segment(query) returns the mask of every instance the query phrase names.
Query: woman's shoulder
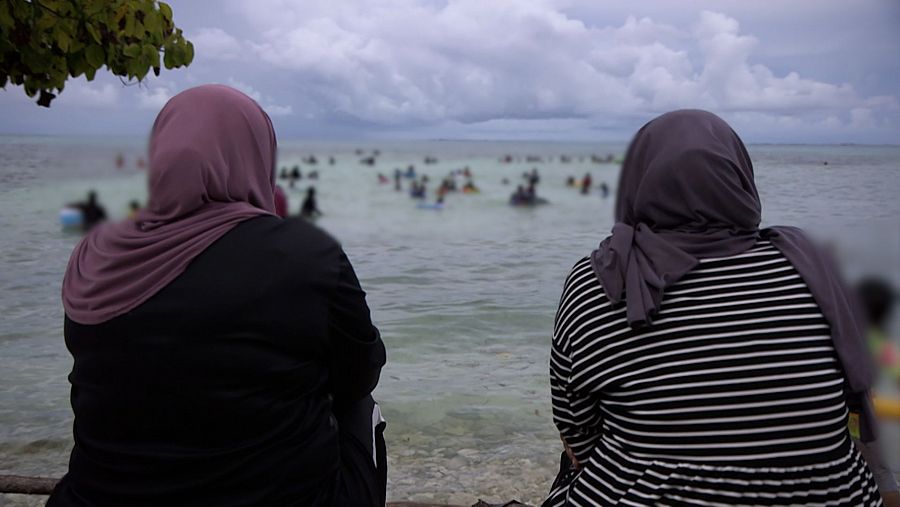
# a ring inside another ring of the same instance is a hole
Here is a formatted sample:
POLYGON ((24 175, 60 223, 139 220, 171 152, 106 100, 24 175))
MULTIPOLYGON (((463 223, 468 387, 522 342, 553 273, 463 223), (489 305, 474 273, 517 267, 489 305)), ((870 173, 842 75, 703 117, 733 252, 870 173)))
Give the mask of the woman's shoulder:
POLYGON ((563 288, 564 294, 570 294, 574 292, 602 291, 602 287, 599 279, 594 272, 590 256, 585 256, 577 261, 569 271, 566 277, 563 288))
POLYGON ((589 272, 593 272, 590 256, 584 256, 575 263, 569 271, 567 278, 567 284, 573 277, 577 277, 589 272))
POLYGON ((260 270, 307 271, 314 267, 319 270, 339 265, 342 251, 339 242, 328 233, 300 218, 283 218, 267 215, 248 220, 240 224, 214 244, 202 257, 218 265, 230 265, 236 263, 254 263, 260 270))
POLYGON ((716 266, 739 265, 748 263, 752 264, 768 258, 773 258, 782 257, 781 253, 769 239, 759 239, 753 246, 746 250, 736 254, 720 257, 715 257, 701 258, 694 270, 707 269, 714 265, 716 266))
POLYGON ((340 249, 340 243, 328 233, 305 219, 298 217, 281 218, 274 216, 265 216, 247 222, 241 225, 242 235, 249 239, 281 248, 309 250, 310 249, 333 248, 340 249))

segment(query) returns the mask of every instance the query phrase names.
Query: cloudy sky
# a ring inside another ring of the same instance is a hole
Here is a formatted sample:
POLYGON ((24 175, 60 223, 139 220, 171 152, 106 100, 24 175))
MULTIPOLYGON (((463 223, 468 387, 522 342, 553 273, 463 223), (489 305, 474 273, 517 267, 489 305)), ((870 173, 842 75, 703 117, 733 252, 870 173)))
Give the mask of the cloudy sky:
POLYGON ((49 110, 37 106, 14 86, 0 92, 0 133, 29 134, 145 135, 158 109, 177 91, 209 81, 230 84, 253 96, 271 115, 281 138, 341 139, 392 138, 627 140, 637 127, 659 113, 678 108, 704 108, 724 116, 748 142, 844 142, 900 144, 900 3, 896 0, 704 0, 604 2, 583 0, 225 0, 217 2, 172 0, 176 22, 195 44, 196 58, 189 68, 169 71, 138 86, 123 86, 116 78, 99 72, 96 81, 73 80, 49 110))

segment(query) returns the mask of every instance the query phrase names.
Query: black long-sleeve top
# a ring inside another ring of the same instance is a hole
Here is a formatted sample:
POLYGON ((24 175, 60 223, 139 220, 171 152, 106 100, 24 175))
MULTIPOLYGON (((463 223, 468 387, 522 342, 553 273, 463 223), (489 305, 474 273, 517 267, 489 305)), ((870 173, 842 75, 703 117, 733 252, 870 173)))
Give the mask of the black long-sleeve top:
POLYGON ((65 318, 65 339, 75 363, 70 377, 75 443, 67 473, 48 505, 315 505, 331 503, 340 471, 340 443, 334 414, 343 406, 372 392, 386 358, 384 346, 370 319, 364 293, 345 254, 334 239, 303 220, 262 217, 243 222, 200 254, 178 278, 135 310, 99 325, 82 325, 65 318))

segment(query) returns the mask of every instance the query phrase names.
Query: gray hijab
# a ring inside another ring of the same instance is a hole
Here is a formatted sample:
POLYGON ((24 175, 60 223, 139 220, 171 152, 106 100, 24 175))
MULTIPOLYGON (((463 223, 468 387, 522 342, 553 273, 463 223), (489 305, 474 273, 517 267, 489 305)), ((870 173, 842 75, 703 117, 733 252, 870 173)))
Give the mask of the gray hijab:
POLYGON ((874 421, 868 396, 873 371, 864 338, 864 325, 832 262, 797 228, 783 226, 759 230, 761 207, 750 158, 742 141, 726 122, 712 113, 698 110, 679 110, 657 117, 639 130, 628 148, 620 176, 615 214, 616 222, 610 234, 591 255, 592 267, 610 301, 615 304, 625 300, 627 321, 633 327, 649 326, 660 307, 665 290, 697 265, 700 259, 733 255, 749 250, 760 239, 768 240, 789 260, 806 283, 830 326, 833 344, 844 371, 849 405, 863 413, 861 428, 864 440, 874 439, 874 421))

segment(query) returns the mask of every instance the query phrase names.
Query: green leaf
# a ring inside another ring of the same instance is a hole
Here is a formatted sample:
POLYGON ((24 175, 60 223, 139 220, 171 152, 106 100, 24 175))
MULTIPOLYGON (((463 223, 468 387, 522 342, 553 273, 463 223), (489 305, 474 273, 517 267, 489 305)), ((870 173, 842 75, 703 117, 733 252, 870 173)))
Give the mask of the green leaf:
POLYGON ((104 64, 106 55, 102 47, 98 45, 89 45, 85 52, 85 56, 88 64, 95 68, 98 68, 104 64))
POLYGON ((58 24, 58 20, 55 15, 48 13, 49 12, 39 11, 43 13, 37 19, 35 26, 35 31, 40 32, 46 31, 53 26, 58 24))
POLYGON ((119 2, 106 2, 102 0, 94 0, 87 3, 87 5, 84 10, 85 14, 89 17, 92 17, 103 12, 104 8, 105 9, 110 7, 106 4, 115 4, 119 2))
POLYGON ((133 65, 130 66, 130 69, 134 75, 139 81, 143 79, 149 71, 149 67, 138 61, 133 61, 133 65))
POLYGON ((31 80, 25 80, 24 85, 25 92, 29 97, 33 97, 37 93, 38 89, 35 83, 31 80))
POLYGON ((175 67, 173 52, 171 46, 164 49, 164 56, 163 61, 165 68, 170 70, 175 67))
POLYGON ((142 49, 141 59, 144 64, 149 67, 159 65, 159 55, 158 50, 154 46, 150 45, 144 45, 142 49))
POLYGON ((79 52, 70 54, 67 60, 68 60, 69 72, 72 77, 77 77, 84 73, 87 66, 84 56, 83 52, 79 51, 79 52))
POLYGON ((185 66, 191 63, 194 57, 194 49, 193 45, 190 41, 186 41, 186 50, 185 57, 183 63, 185 66))
POLYGON ((12 27, 14 24, 14 20, 10 12, 8 2, 0 2, 0 26, 7 27, 12 27))
POLYGON ((125 46, 122 53, 131 58, 137 58, 141 53, 141 47, 137 44, 132 43, 125 46))
POLYGON ((160 32, 160 19, 156 13, 152 13, 145 17, 143 23, 143 27, 146 32, 152 36, 154 34, 160 32))
POLYGON ((70 47, 71 39, 68 33, 64 30, 58 29, 56 33, 56 42, 58 47, 63 51, 68 52, 70 47))
POLYGON ((123 31, 126 36, 135 36, 135 19, 134 14, 130 13, 125 17, 125 27, 123 31))
POLYGON ((102 44, 102 40, 96 28, 90 23, 85 23, 85 28, 90 35, 97 44, 102 44))
POLYGON ((172 12, 171 7, 167 4, 163 2, 159 2, 159 10, 163 17, 167 22, 172 20, 172 12))
POLYGON ((12 9, 11 13, 14 18, 24 21, 29 19, 33 19, 32 13, 33 11, 33 7, 30 3, 22 2, 15 2, 12 9))

